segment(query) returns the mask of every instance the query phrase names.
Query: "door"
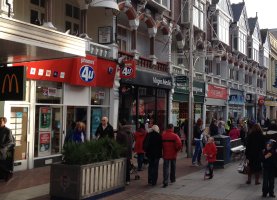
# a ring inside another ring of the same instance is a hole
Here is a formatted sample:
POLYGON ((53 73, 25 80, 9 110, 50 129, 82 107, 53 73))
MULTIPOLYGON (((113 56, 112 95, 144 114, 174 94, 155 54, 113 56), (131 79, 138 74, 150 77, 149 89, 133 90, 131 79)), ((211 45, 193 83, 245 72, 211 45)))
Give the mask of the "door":
POLYGON ((81 122, 85 123, 86 127, 88 125, 87 122, 87 117, 88 119, 87 112, 87 107, 67 106, 66 113, 66 133, 67 135, 69 131, 74 128, 74 124, 77 122, 81 122))
POLYGON ((9 127, 12 131, 15 141, 14 165, 14 169, 15 171, 22 170, 26 170, 28 166, 27 164, 28 148, 27 138, 28 126, 28 116, 29 118, 28 111, 28 107, 17 107, 12 106, 11 108, 10 123, 10 127, 9 127))

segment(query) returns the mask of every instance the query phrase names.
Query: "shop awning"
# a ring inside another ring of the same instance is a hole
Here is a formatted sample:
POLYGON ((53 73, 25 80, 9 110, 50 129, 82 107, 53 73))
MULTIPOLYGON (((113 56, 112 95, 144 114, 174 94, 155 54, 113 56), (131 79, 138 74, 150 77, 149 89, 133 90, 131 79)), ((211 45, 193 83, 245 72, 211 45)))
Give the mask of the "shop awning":
POLYGON ((113 0, 89 0, 91 1, 90 6, 95 7, 102 7, 109 8, 117 10, 119 10, 118 4, 113 0))
POLYGON ((78 56, 85 56, 86 54, 85 50, 86 40, 57 31, 49 29, 39 26, 6 17, 0 17, 0 64, 14 63, 21 62, 40 60, 45 60, 50 59, 71 57, 78 56))

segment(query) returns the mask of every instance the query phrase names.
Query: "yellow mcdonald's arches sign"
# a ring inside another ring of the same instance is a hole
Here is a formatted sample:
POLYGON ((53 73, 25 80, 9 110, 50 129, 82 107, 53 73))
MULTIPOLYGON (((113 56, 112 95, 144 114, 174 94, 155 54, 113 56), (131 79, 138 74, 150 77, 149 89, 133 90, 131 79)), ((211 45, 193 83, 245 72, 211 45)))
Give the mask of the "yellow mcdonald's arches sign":
POLYGON ((0 70, 0 101, 4 101, 8 100, 15 101, 19 101, 24 100, 25 92, 25 84, 26 80, 25 71, 25 67, 21 66, 19 67, 1 67, 0 70))
POLYGON ((6 84, 8 81, 8 92, 11 93, 13 88, 12 89, 13 79, 15 83, 15 91, 18 95, 19 91, 18 86, 18 80, 16 75, 14 74, 11 75, 7 74, 6 74, 4 78, 2 88, 1 93, 4 94, 6 88, 6 84))

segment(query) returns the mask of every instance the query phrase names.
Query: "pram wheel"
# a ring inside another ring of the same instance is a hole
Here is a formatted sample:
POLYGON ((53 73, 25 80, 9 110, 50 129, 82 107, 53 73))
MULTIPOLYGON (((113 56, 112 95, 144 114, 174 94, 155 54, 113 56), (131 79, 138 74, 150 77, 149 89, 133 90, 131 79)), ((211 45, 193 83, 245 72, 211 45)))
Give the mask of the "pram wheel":
POLYGON ((135 180, 139 180, 140 178, 140 176, 139 175, 135 175, 135 180))

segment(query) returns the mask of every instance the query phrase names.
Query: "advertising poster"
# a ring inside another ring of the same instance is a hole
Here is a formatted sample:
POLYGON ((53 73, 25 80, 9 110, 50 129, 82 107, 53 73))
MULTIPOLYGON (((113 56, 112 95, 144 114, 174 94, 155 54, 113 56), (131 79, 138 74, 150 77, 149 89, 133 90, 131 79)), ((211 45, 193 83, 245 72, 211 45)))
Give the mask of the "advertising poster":
POLYGON ((38 150, 38 156, 44 156, 51 155, 51 132, 39 132, 38 150))
POLYGON ((92 137, 96 136, 95 135, 95 131, 96 133, 97 128, 101 122, 102 112, 101 108, 94 108, 96 109, 92 109, 91 112, 92 112, 91 115, 91 134, 93 134, 92 137))
POLYGON ((47 107, 40 107, 39 114, 39 131, 51 131, 51 125, 52 119, 51 120, 52 113, 50 112, 52 112, 51 108, 47 107))

